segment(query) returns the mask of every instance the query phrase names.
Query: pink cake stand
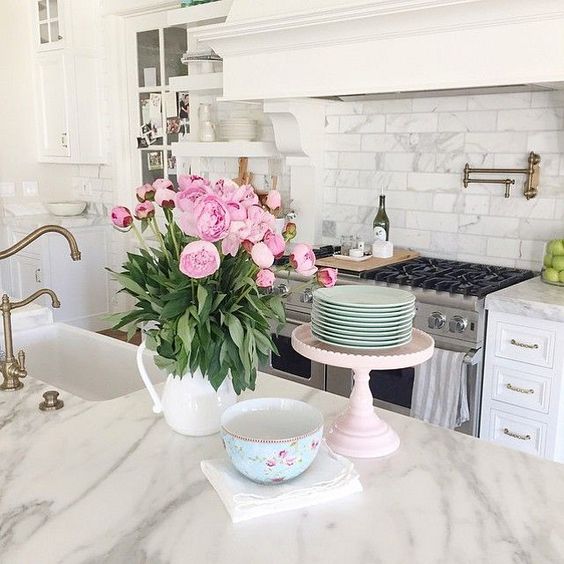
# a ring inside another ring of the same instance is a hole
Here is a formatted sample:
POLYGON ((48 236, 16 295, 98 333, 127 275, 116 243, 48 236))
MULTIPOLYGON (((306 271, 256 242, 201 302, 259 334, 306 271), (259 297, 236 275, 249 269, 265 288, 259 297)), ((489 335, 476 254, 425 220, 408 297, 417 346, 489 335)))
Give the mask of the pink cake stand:
POLYGON ((415 366, 424 362, 431 358, 434 348, 434 341, 432 337, 420 330, 414 328, 412 341, 405 345, 388 349, 362 349, 337 347, 322 342, 312 335, 310 324, 303 324, 292 332, 292 346, 299 353, 305 357, 320 363, 352 369, 354 374, 354 385, 347 409, 336 420, 330 429, 326 438, 331 449, 342 455, 359 458, 369 458, 385 456, 394 452, 399 448, 400 440, 396 432, 374 412, 372 394, 369 386, 370 370, 398 369, 415 366))

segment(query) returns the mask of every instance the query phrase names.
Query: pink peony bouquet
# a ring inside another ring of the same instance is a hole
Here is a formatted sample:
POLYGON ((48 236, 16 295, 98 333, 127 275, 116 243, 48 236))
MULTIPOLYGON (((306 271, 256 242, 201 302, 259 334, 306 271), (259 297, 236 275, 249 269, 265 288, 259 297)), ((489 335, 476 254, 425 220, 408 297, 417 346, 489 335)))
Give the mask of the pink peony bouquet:
MULTIPOLYGON (((139 187, 136 192, 138 202, 133 212, 123 206, 112 208, 111 217, 112 224, 121 231, 133 231, 139 242, 139 253, 130 253, 121 273, 113 273, 125 291, 137 301, 132 311, 116 315, 115 329, 127 328, 131 334, 143 323, 152 327, 146 331, 148 347, 156 352, 155 361, 159 367, 178 377, 200 369, 216 390, 229 375, 237 393, 247 388, 254 389, 258 365, 272 353, 277 354, 270 332, 271 322, 284 322, 284 310, 280 298, 271 291, 275 280, 274 261, 285 255, 286 243, 295 236, 295 224, 288 224, 283 234, 276 233, 273 211, 281 206, 280 192, 271 191, 262 206, 252 186, 239 186, 231 180, 223 179, 213 184, 199 176, 180 176, 177 190, 169 180, 163 179, 139 187), (148 232, 152 234, 151 240, 143 235, 148 232), (164 230, 158 224, 164 218, 164 230)), ((306 244, 296 244, 289 255, 288 265, 280 269, 293 269, 324 288, 336 284, 337 270, 316 268, 313 250, 306 244)))

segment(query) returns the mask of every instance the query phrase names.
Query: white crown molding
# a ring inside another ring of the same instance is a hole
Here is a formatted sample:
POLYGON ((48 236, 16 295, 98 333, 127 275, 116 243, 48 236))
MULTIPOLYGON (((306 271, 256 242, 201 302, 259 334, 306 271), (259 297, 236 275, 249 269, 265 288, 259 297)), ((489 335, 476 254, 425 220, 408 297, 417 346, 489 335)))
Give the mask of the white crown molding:
POLYGON ((150 13, 179 7, 179 2, 174 0, 100 0, 101 12, 102 16, 128 16, 140 14, 150 13))

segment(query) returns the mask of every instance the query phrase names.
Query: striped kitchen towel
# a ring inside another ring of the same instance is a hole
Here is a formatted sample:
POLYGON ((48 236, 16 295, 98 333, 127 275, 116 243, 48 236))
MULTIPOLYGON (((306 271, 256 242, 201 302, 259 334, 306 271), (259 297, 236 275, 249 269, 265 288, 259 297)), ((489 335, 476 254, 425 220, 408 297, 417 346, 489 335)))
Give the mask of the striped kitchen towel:
POLYGON ((465 353, 439 349, 435 349, 433 357, 428 361, 416 367, 412 397, 411 412, 412 416, 427 422, 452 429, 460 426, 469 419, 469 412, 467 388, 467 373, 464 361, 465 353))

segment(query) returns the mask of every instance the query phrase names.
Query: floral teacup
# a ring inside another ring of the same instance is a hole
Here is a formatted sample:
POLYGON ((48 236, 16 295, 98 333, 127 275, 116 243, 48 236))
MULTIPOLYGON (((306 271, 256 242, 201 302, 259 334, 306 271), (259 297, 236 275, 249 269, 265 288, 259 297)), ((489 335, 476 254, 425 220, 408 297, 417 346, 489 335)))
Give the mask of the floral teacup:
POLYGON ((296 477, 302 473, 310 466, 318 452, 323 432, 323 416, 318 410, 307 404, 297 400, 278 398, 260 398, 237 403, 224 412, 221 421, 221 431, 226 450, 234 466, 241 474, 258 483, 273 484, 284 482, 296 477))

